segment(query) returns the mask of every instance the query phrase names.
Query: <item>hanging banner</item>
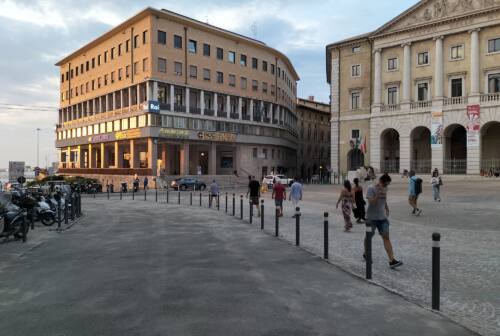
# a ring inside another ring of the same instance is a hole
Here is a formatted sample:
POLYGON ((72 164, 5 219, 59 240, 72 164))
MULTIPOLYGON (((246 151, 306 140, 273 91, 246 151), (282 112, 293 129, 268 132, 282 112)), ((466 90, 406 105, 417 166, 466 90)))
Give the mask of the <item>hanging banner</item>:
POLYGON ((467 147, 479 147, 480 137, 480 105, 468 105, 467 108, 467 147))
POLYGON ((443 112, 441 111, 434 111, 432 112, 431 123, 431 147, 434 148, 438 148, 442 147, 443 141, 443 112))

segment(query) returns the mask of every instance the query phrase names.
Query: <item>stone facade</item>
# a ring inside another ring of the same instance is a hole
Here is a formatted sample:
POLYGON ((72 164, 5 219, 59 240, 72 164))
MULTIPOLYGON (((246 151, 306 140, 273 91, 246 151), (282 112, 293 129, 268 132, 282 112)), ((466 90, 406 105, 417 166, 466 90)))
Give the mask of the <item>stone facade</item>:
POLYGON ((474 175, 485 174, 500 167, 500 144, 495 134, 500 126, 500 0, 423 0, 374 32, 335 43, 327 46, 327 74, 332 96, 332 111, 340 111, 337 119, 332 112, 332 154, 338 149, 338 159, 332 155, 332 166, 342 171, 355 170, 359 165, 372 166, 378 171, 399 172, 412 169, 420 173, 430 173, 434 167, 449 174, 465 174, 474 175), (339 141, 333 140, 333 134, 340 136, 339 141), (354 135, 359 136, 361 140, 353 139, 354 135))

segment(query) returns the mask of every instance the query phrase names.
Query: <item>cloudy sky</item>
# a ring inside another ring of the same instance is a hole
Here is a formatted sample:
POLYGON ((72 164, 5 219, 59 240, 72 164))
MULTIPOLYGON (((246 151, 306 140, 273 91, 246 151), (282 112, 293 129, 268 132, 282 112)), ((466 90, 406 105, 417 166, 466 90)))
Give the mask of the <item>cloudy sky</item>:
POLYGON ((299 96, 306 97, 313 94, 318 100, 328 102, 329 93, 325 73, 325 45, 341 39, 373 30, 414 4, 418 0, 252 0, 248 1, 224 0, 170 0, 159 1, 89 0, 83 1, 57 0, 0 0, 0 43, 2 50, 0 57, 0 168, 7 168, 9 160, 25 161, 29 165, 36 165, 36 129, 40 127, 40 165, 57 160, 54 148, 54 126, 57 116, 58 92, 58 69, 54 65, 57 61, 147 6, 168 9, 223 28, 258 39, 288 55, 301 77, 298 87, 299 96))

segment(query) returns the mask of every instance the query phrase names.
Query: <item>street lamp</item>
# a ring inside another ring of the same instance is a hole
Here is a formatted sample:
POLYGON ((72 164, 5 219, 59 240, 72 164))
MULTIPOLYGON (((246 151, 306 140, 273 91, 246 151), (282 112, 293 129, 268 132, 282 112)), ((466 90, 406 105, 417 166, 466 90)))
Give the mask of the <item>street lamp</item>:
POLYGON ((37 167, 39 167, 39 134, 41 129, 40 128, 36 128, 37 134, 37 167))

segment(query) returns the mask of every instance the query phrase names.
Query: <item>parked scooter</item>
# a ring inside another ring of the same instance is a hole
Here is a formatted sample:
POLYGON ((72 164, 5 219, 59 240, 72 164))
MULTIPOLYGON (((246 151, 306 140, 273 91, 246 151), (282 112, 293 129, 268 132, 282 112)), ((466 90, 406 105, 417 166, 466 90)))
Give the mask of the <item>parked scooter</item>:
POLYGON ((27 224, 26 217, 26 210, 19 207, 15 205, 8 200, 3 197, 0 200, 0 238, 7 238, 13 236, 17 239, 22 239, 24 243, 26 239, 29 228, 27 224))
POLYGON ((35 206, 34 210, 34 214, 38 220, 40 220, 42 224, 46 226, 50 226, 54 224, 56 220, 56 212, 51 207, 47 201, 44 196, 39 196, 37 199, 38 202, 37 206, 35 206))

